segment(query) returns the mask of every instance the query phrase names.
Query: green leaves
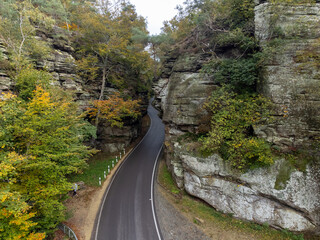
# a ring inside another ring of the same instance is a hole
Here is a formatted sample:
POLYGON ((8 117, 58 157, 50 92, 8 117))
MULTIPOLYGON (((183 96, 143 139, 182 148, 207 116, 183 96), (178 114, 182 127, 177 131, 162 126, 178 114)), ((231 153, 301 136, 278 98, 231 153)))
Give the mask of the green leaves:
POLYGON ((19 72, 23 66, 30 64, 31 60, 40 59, 45 56, 50 51, 47 43, 37 40, 36 35, 36 29, 40 27, 44 28, 48 28, 52 27, 54 20, 43 13, 39 9, 34 6, 30 0, 24 1, 4 1, 0 6, 0 39, 10 53, 12 63, 19 72))
MULTIPOLYGON (((55 228, 57 224, 64 220, 64 207, 62 203, 71 187, 66 178, 68 174, 79 172, 86 166, 86 159, 94 152, 82 144, 83 140, 96 129, 84 121, 78 111, 77 105, 73 103, 71 98, 61 90, 51 89, 54 94, 37 85, 27 101, 10 94, 5 95, 4 100, 0 102, 0 150, 0 184, 1 192, 6 189, 7 193, 3 200, 6 205, 1 205, 0 216, 5 218, 10 212, 10 219, 23 219, 32 221, 29 228, 22 230, 3 229, 0 235, 13 234, 7 231, 16 231, 24 236, 33 236, 32 232, 36 230, 49 233, 55 228), (14 203, 17 196, 21 199, 21 209, 16 209, 17 213, 10 210, 10 206, 14 203)), ((19 76, 22 84, 29 79, 37 83, 41 82, 40 76, 45 73, 35 74, 36 70, 31 69, 30 74, 22 72, 19 76)), ((22 93, 30 94, 33 85, 21 84, 22 93)))
MULTIPOLYGON (((90 81, 102 81, 102 89, 105 81, 111 85, 119 89, 130 89, 133 94, 139 91, 139 82, 151 88, 150 83, 152 76, 151 68, 152 62, 148 53, 145 49, 148 38, 145 19, 136 14, 134 7, 129 3, 117 3, 113 8, 108 1, 101 8, 103 11, 92 10, 89 5, 84 5, 79 8, 79 12, 75 19, 75 23, 79 26, 76 43, 77 57, 79 65, 79 72, 82 76, 90 81)), ((100 94, 101 99, 103 94, 100 94)))
POLYGON ((202 150, 206 152, 218 152, 235 168, 241 170, 245 170, 249 168, 253 168, 259 166, 271 165, 273 162, 270 146, 265 140, 255 137, 253 133, 253 127, 257 125, 263 124, 269 121, 270 115, 269 109, 270 105, 269 101, 259 95, 249 94, 245 94, 239 95, 231 91, 226 86, 214 91, 212 96, 205 105, 206 109, 211 112, 212 116, 211 123, 211 129, 207 136, 201 139, 203 145, 202 150))
POLYGON ((27 100, 31 98, 33 94, 33 92, 36 88, 37 85, 42 87, 43 88, 47 88, 49 84, 50 80, 52 80, 52 78, 50 74, 44 71, 42 71, 36 70, 29 66, 23 69, 22 69, 20 73, 16 76, 16 86, 19 93, 19 97, 23 99, 23 100, 27 100))
POLYGON ((232 59, 214 60, 204 68, 204 71, 212 74, 215 82, 221 84, 227 84, 234 90, 238 92, 255 91, 255 87, 257 82, 259 78, 259 66, 254 58, 245 58, 243 59, 232 59))

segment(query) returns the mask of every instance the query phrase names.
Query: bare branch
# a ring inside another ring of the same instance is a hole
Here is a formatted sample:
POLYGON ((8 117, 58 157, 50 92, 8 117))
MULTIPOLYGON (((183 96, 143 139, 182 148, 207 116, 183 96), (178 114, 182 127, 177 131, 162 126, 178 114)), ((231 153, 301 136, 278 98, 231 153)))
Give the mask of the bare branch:
POLYGON ((19 23, 20 27, 20 30, 22 38, 22 39, 19 49, 19 57, 20 57, 22 53, 22 49, 25 41, 25 36, 23 30, 23 25, 22 27, 23 23, 23 16, 21 11, 20 13, 20 25, 19 23))

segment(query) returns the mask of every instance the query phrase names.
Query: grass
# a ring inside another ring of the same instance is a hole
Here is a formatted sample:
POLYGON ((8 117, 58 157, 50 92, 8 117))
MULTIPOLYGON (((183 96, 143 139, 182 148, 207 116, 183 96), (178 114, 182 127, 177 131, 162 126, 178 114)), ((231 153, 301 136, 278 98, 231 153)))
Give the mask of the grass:
POLYGON ((163 166, 161 166, 160 169, 160 173, 158 177, 159 181, 161 184, 163 186, 172 193, 175 194, 179 194, 181 192, 179 188, 177 187, 176 186, 170 172, 168 171, 167 167, 163 166))
MULTIPOLYGON (((216 210, 204 202, 198 199, 192 197, 183 191, 177 188, 163 160, 160 165, 158 179, 160 184, 175 197, 175 202, 178 209, 186 214, 196 222, 203 231, 207 233, 210 227, 214 226, 216 231, 226 231, 234 231, 252 237, 252 239, 269 240, 303 240, 305 239, 302 234, 298 235, 285 230, 280 231, 272 228, 265 224, 261 225, 233 218, 231 214, 224 214, 216 210), (203 219, 205 223, 203 224, 198 223, 195 219, 196 217, 203 219)), ((315 238, 305 238, 307 239, 317 239, 315 238)))
POLYGON ((84 170, 82 174, 80 174, 74 175, 69 178, 70 182, 78 182, 83 181, 86 185, 91 186, 95 186, 95 187, 99 186, 99 178, 100 176, 103 183, 104 179, 104 171, 108 172, 108 166, 110 166, 110 171, 112 168, 112 162, 113 160, 115 165, 116 163, 116 158, 113 156, 108 155, 103 153, 99 153, 95 155, 88 161, 88 168, 84 170))

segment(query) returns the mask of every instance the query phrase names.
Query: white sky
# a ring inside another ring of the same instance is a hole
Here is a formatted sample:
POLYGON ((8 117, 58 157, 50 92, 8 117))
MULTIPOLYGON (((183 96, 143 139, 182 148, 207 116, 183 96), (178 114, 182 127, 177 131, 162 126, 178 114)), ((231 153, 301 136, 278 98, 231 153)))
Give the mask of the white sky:
POLYGON ((138 14, 146 18, 148 23, 148 29, 151 35, 152 34, 159 34, 163 25, 163 21, 172 19, 178 12, 175 8, 178 5, 182 5, 182 3, 186 0, 130 0, 131 3, 136 6, 136 10, 138 14))

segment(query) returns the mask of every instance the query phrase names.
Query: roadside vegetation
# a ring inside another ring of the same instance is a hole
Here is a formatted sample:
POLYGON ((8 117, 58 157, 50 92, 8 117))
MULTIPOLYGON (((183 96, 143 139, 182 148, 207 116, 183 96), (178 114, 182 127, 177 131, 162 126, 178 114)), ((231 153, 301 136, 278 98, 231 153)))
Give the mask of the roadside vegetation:
POLYGON ((95 155, 87 162, 88 166, 81 174, 73 175, 69 177, 70 182, 84 182, 85 186, 99 187, 99 178, 100 176, 103 183, 104 179, 104 172, 105 170, 107 175, 108 173, 108 165, 110 169, 111 172, 112 168, 112 163, 113 161, 115 166, 116 162, 116 158, 115 157, 108 154, 102 153, 100 152, 95 155))

